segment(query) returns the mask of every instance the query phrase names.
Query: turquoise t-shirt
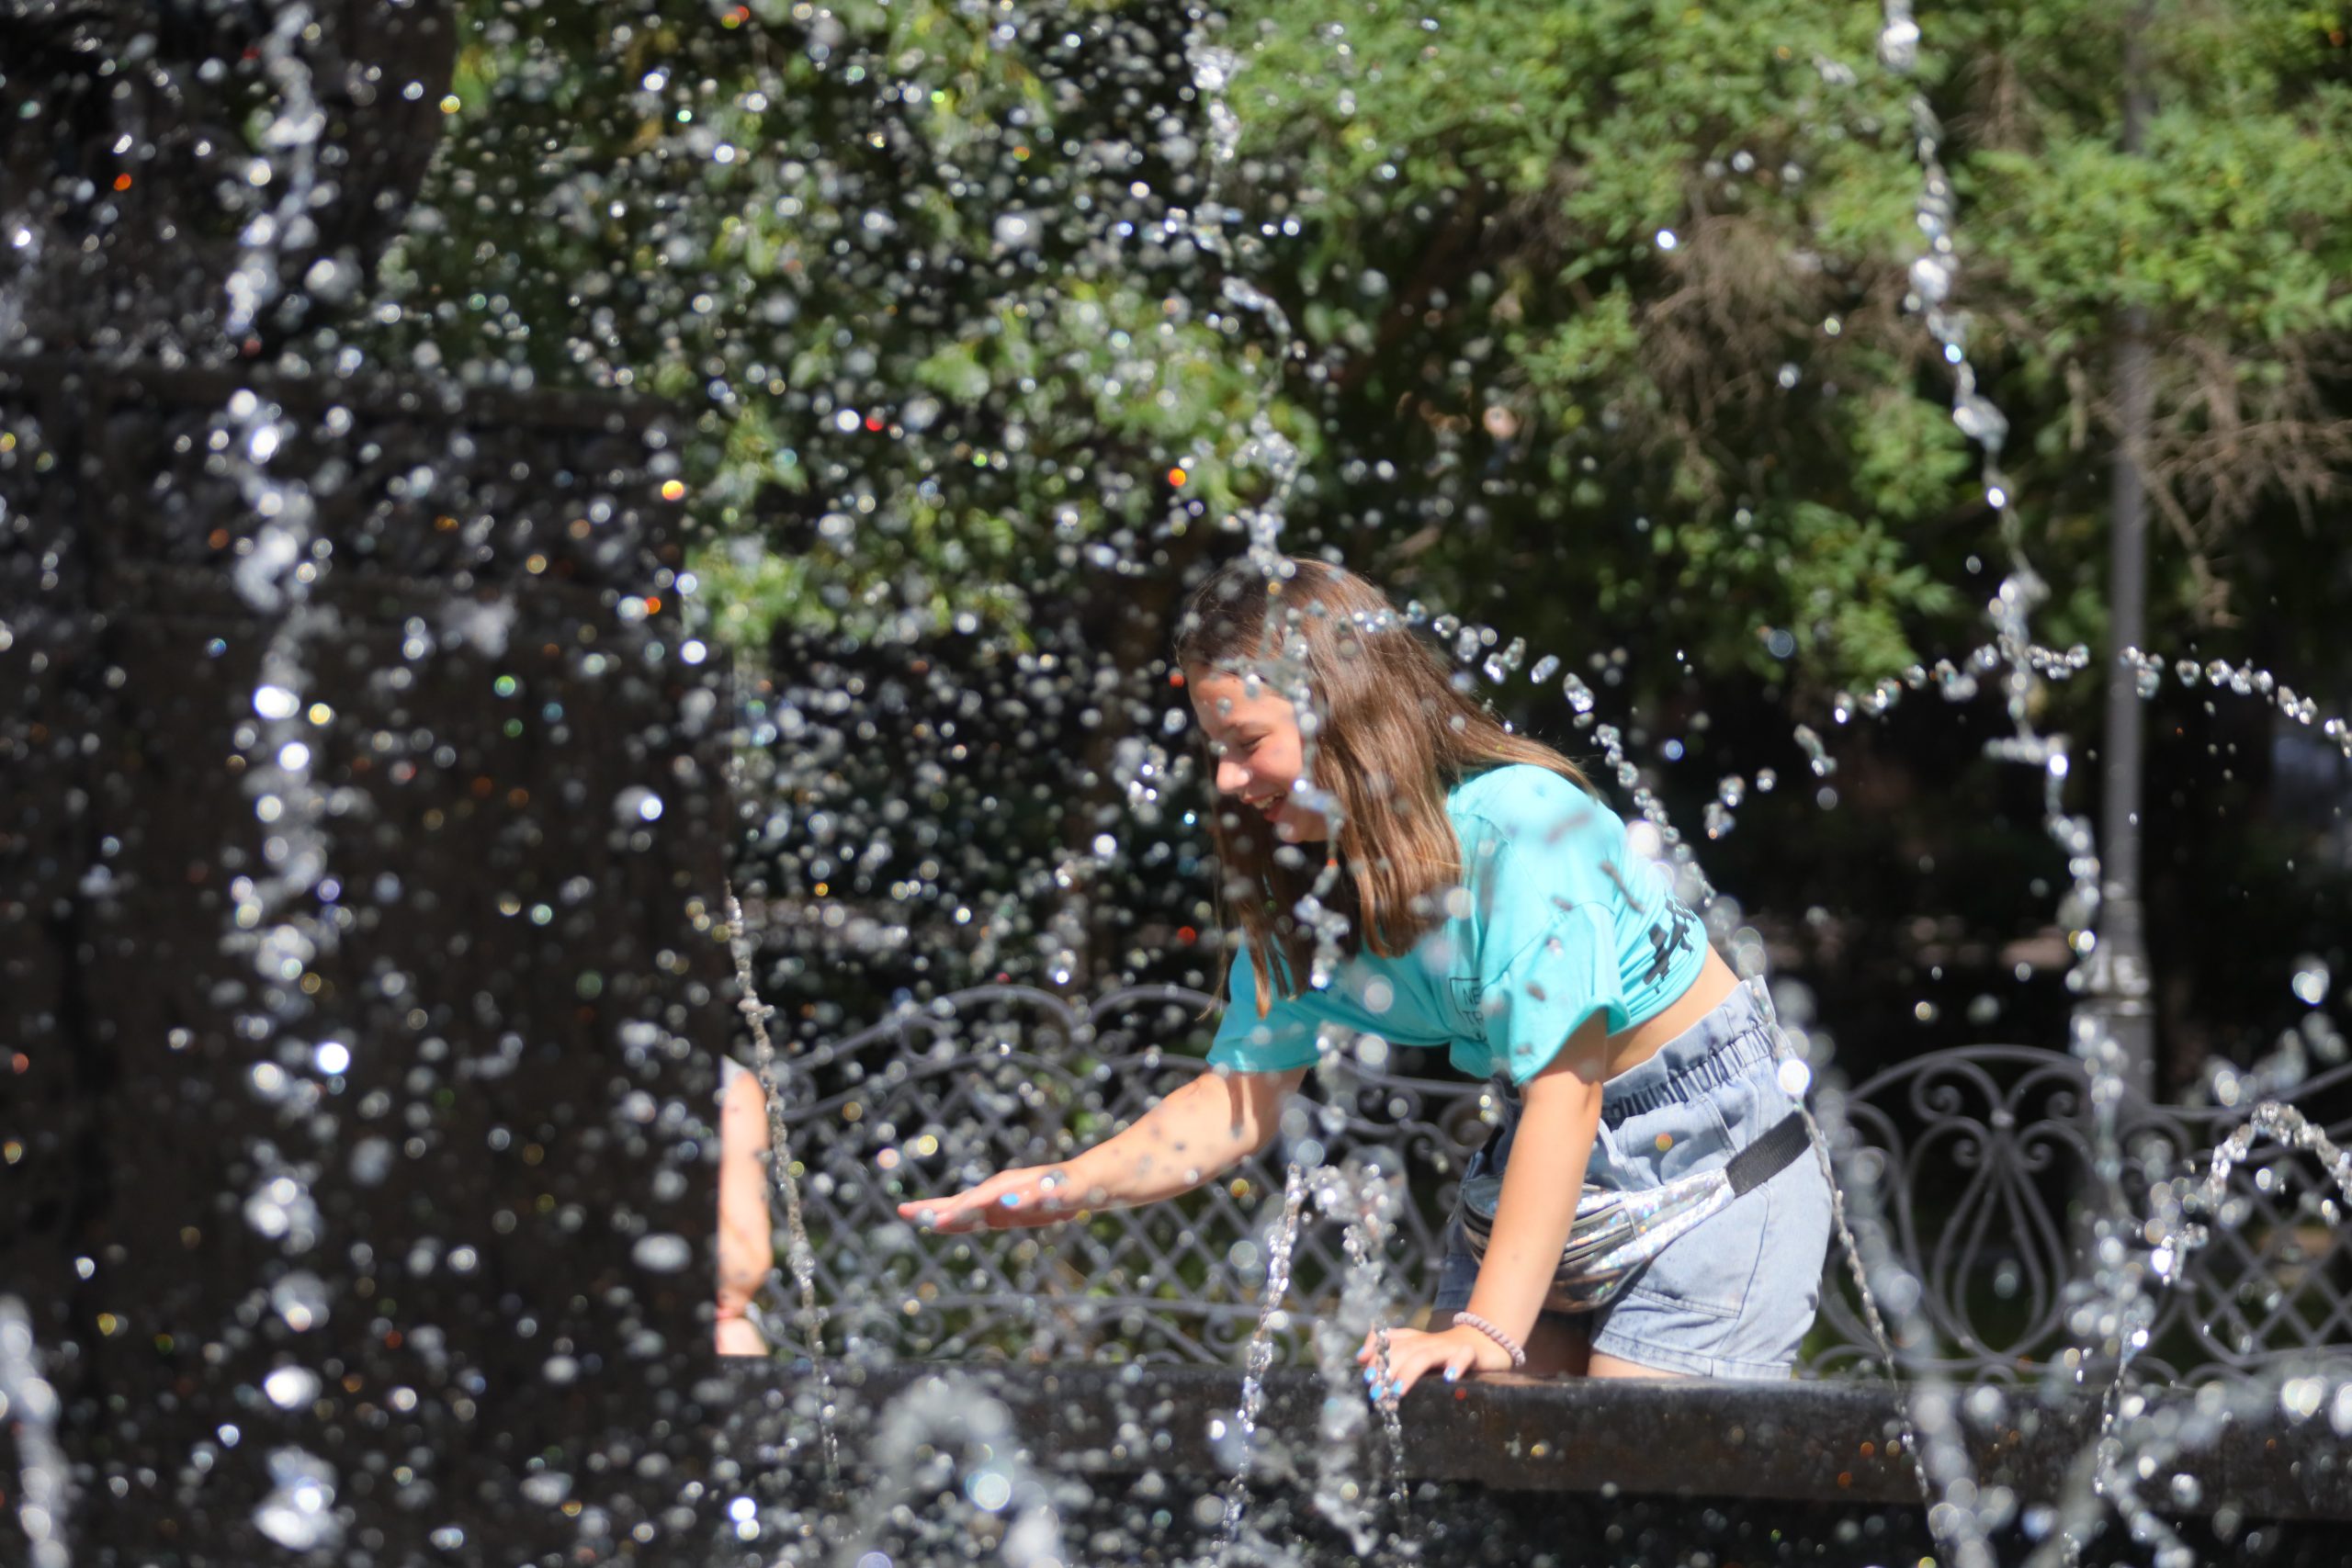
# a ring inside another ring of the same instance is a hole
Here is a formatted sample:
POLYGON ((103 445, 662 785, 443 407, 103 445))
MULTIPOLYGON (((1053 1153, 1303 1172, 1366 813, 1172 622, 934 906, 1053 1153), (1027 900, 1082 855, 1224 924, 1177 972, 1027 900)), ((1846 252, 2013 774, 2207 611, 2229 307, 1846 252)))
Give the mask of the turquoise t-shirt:
POLYGON ((1669 869, 1629 847, 1625 823, 1606 805, 1556 773, 1512 763, 1467 778, 1447 795, 1446 811, 1461 845, 1464 886, 1447 899, 1447 914, 1406 955, 1386 959, 1365 951, 1341 966, 1328 988, 1274 999, 1266 1017, 1257 1016, 1255 974, 1244 948, 1230 965, 1229 1001, 1209 1055, 1210 1064, 1240 1071, 1283 1071, 1316 1061, 1318 1025, 1328 1022, 1403 1045, 1445 1047, 1454 1066, 1476 1077, 1505 1072, 1521 1085, 1550 1063, 1571 1033, 1596 1011, 1605 1014, 1607 1032, 1618 1033, 1664 1011, 1695 980, 1705 958, 1705 939, 1697 919, 1673 894, 1669 869))

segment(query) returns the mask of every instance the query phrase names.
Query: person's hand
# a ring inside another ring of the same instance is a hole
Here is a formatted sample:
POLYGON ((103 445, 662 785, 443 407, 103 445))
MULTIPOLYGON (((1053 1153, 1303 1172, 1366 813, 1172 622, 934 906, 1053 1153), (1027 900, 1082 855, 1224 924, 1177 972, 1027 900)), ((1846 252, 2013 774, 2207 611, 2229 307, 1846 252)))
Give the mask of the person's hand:
POLYGON ((770 1350, 756 1326, 745 1317, 721 1315, 716 1323, 716 1353, 724 1356, 765 1356, 770 1350))
POLYGON ((898 1204, 899 1217, 944 1233, 967 1232, 984 1227, 994 1230, 1044 1225, 1066 1220, 1087 1204, 1088 1194, 1078 1190, 1066 1166, 1056 1165, 1006 1170, 953 1197, 916 1200, 898 1204))
POLYGON ((1402 1328, 1388 1330, 1388 1370, 1391 1380, 1385 1389, 1377 1385, 1378 1371, 1374 1337, 1369 1336, 1357 1356, 1374 1399, 1401 1398, 1416 1382, 1432 1369, 1442 1369, 1445 1381, 1453 1382, 1467 1372, 1509 1371, 1512 1365, 1510 1354, 1493 1337, 1464 1325, 1435 1333, 1402 1328))

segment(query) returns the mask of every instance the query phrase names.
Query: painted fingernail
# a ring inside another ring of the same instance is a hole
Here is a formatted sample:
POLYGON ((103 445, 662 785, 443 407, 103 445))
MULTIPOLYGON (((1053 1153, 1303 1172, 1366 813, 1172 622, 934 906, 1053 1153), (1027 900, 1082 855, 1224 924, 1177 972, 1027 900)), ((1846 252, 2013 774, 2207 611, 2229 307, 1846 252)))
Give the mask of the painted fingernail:
POLYGON ((1445 1369, 1443 1375, 1446 1382, 1452 1382, 1458 1380, 1459 1373, 1456 1368, 1450 1366, 1445 1369))
POLYGON ((1001 1201, 1002 1206, 1009 1208, 1017 1207, 1021 1201, 1018 1194, 1008 1193, 1003 1195, 1001 1201))

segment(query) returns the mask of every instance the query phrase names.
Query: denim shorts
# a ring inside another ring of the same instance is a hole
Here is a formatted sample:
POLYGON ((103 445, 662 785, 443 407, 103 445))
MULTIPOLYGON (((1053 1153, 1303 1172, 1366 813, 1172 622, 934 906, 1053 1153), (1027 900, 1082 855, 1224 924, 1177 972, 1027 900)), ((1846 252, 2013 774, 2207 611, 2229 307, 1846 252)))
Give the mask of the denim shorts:
MULTIPOLYGON (((1612 1303, 1594 1313, 1544 1315, 1588 1337, 1593 1350, 1668 1373, 1733 1378, 1787 1378, 1818 1305, 1831 1225, 1831 1191, 1817 1157, 1810 1153, 1676 1240, 1645 1266, 1612 1303)), ((1587 1187, 1639 1191, 1699 1170, 1718 1168, 1796 1107, 1779 1081, 1769 1004, 1751 980, 1646 1060, 1605 1082, 1600 1127, 1585 1176, 1587 1187)), ((1468 1304, 1478 1269, 1456 1222, 1449 1222, 1435 1304, 1439 1323, 1468 1304)), ((1503 1170, 1519 1122, 1522 1104, 1507 1077, 1494 1079, 1503 1122, 1465 1168, 1464 1177, 1503 1170)))

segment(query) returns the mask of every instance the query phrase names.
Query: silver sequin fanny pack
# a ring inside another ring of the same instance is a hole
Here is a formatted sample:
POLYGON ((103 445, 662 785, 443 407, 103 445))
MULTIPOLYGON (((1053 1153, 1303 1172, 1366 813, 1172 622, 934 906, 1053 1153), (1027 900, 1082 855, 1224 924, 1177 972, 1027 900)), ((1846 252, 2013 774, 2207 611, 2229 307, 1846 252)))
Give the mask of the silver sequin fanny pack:
MULTIPOLYGON (((1567 1314, 1596 1311, 1612 1302, 1639 1269, 1691 1229, 1791 1166, 1810 1145, 1802 1113, 1792 1111, 1722 1167, 1691 1174, 1653 1189, 1623 1192, 1587 1187, 1581 1196, 1544 1310, 1567 1314)), ((1472 1257, 1483 1264, 1504 1177, 1498 1172, 1464 1179, 1455 1213, 1472 1257)))

